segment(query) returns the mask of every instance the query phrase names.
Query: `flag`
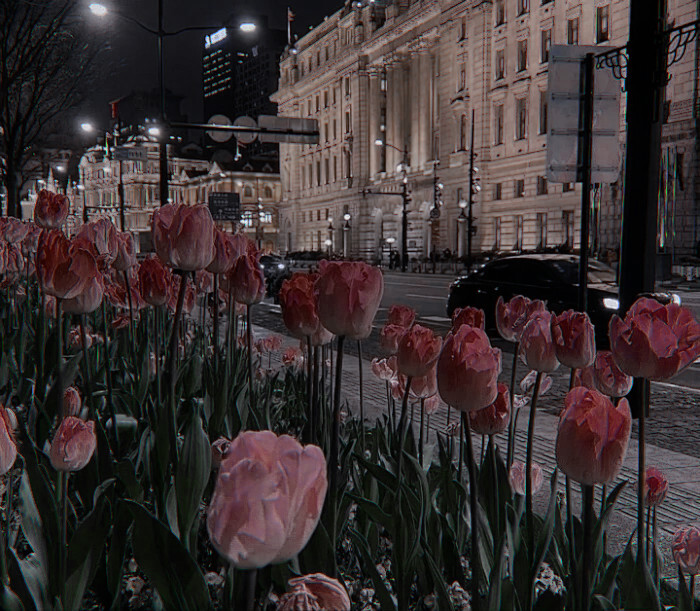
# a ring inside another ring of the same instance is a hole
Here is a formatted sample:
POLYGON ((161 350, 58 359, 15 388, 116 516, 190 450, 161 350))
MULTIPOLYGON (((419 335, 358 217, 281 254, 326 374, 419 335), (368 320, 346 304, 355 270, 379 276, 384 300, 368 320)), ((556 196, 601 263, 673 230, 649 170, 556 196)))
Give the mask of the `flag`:
POLYGON ((294 21, 295 15, 295 13, 290 9, 292 8, 288 7, 287 14, 287 20, 290 22, 294 21))

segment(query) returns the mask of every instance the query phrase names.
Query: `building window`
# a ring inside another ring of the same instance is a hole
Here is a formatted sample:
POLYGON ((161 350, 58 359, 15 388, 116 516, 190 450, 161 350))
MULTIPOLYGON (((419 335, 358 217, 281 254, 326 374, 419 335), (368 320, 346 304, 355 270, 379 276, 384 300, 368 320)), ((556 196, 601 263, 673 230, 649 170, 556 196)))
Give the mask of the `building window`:
POLYGON ((493 199, 497 201, 503 200, 502 199, 502 183, 498 182, 500 183, 495 183, 494 188, 494 195, 493 199))
POLYGON ((524 179, 516 179, 514 183, 514 198, 520 198, 524 197, 525 189, 525 183, 524 179))
POLYGON ((563 192, 565 193, 569 192, 574 191, 574 187, 573 183, 565 182, 567 183, 563 183, 563 192))
POLYGON ((315 108, 316 112, 319 112, 320 110, 320 97, 321 96, 317 95, 315 97, 315 108))
POLYGON ((380 91, 385 92, 387 91, 387 76, 386 71, 382 71, 380 78, 380 91))
POLYGON ((495 5, 495 25, 499 26, 505 23, 505 0, 496 0, 495 5))
POLYGON ((346 134, 350 133, 351 129, 351 115, 349 110, 347 110, 345 114, 345 132, 346 134))
POLYGON ((496 251, 500 250, 501 246, 501 241, 502 221, 501 217, 495 217, 494 222, 494 238, 493 249, 496 251))
POLYGON ((321 164, 320 160, 316 160, 316 186, 320 186, 321 184, 321 164))
POLYGON ((333 119, 333 140, 336 140, 337 138, 337 120, 335 119, 333 119))
POLYGON ((515 136, 516 140, 521 140, 526 138, 527 134, 527 104, 525 98, 518 98, 516 101, 516 129, 515 136))
POLYGON ((536 221, 537 225, 537 249, 543 249, 547 247, 547 213, 540 212, 542 213, 537 213, 536 221))
POLYGON ((350 80, 349 76, 344 78, 345 96, 348 97, 351 95, 350 90, 350 80))
POLYGON ((324 104, 324 108, 328 108, 329 104, 329 99, 328 92, 326 89, 323 93, 324 104))
POLYGON ((596 43, 606 42, 610 39, 609 22, 609 5, 596 8, 596 43))
POLYGON ((572 45, 579 45, 579 17, 567 20, 567 44, 572 45))
POLYGON ((466 17, 462 17, 461 21, 460 32, 460 36, 459 40, 466 40, 467 25, 466 21, 466 17))
POLYGON ((337 173, 337 158, 334 154, 333 159, 333 181, 336 182, 338 178, 337 173))
POLYGON ((529 0, 517 0, 517 15, 520 16, 528 12, 529 6, 529 0))
POLYGON ((552 39, 552 32, 551 28, 546 30, 542 30, 541 35, 541 63, 546 63, 549 61, 549 57, 552 39))
POLYGON ((463 151, 466 150, 467 134, 467 118, 465 114, 462 114, 460 120, 460 132, 459 150, 463 151))
POLYGON ((318 209, 316 211, 316 220, 319 221, 321 220, 321 211, 322 210, 318 209))
POLYGON ((273 195, 272 193, 272 189, 268 186, 267 185, 264 189, 264 197, 267 199, 272 199, 273 195))
POLYGON ((574 211, 568 210, 562 211, 562 221, 563 229, 564 245, 569 249, 573 249, 574 243, 574 211))
POLYGON ((517 72, 525 71, 527 68, 527 39, 518 41, 517 52, 517 72))
POLYGON ((548 193, 548 185, 546 177, 542 176, 537 176, 537 195, 544 195, 548 193))
POLYGON ((500 104, 495 106, 495 110, 494 139, 494 144, 497 145, 503 144, 504 132, 504 104, 500 104))
POLYGON ((545 91, 540 91, 540 102, 539 125, 539 134, 542 135, 547 133, 548 113, 548 93, 545 91))
POLYGON ((495 72, 495 76, 496 80, 504 79, 505 73, 505 50, 501 49, 496 51, 495 72))
POLYGON ((325 157, 324 161, 325 179, 325 184, 329 184, 330 180, 330 172, 329 159, 325 157))
POLYGON ((325 143, 328 143, 329 141, 329 126, 327 122, 325 123, 324 124, 324 137, 325 143))
POLYGON ((514 250, 521 251, 523 247, 523 215, 518 215, 514 217, 514 229, 515 237, 514 246, 514 250))
POLYGON ((253 193, 252 194, 252 189, 250 186, 246 186, 244 187, 244 191, 243 193, 244 197, 252 197, 253 193))
POLYGON ((458 87, 458 91, 464 91, 466 88, 466 65, 463 63, 460 68, 458 87))

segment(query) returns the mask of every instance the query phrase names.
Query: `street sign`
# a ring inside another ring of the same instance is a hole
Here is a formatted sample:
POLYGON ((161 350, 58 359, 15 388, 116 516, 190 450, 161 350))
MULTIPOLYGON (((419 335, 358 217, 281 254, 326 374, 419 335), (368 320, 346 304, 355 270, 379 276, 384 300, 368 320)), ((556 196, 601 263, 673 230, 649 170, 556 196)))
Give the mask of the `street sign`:
POLYGON ((230 192, 211 192, 209 196, 208 204, 212 217, 216 221, 238 221, 240 218, 240 197, 238 193, 230 192))
MULTIPOLYGON (((251 144, 257 138, 258 134, 254 131, 246 132, 248 131, 237 131, 235 135, 236 138, 239 143, 245 145, 251 144)), ((248 116, 242 116, 234 119, 234 126, 243 127, 257 128, 257 124, 255 120, 248 116)))
POLYGON ((141 147, 137 147, 117 146, 112 149, 114 159, 120 161, 147 161, 147 151, 141 147))
MULTIPOLYGON (((233 133, 229 131, 211 130, 206 132, 207 136, 211 139, 216 142, 222 143, 230 140, 233 135, 233 133)), ((208 121, 209 124, 216 125, 227 126, 231 125, 231 121, 227 116, 220 114, 214 114, 208 121)))
MULTIPOLYGON (((551 182, 568 183, 581 181, 582 132, 580 128, 582 112, 582 81, 583 59, 587 53, 601 54, 609 48, 598 46, 552 45, 549 59, 547 141, 547 179, 551 182)), ((610 69, 595 70, 593 115, 591 183, 612 183, 618 180, 620 171, 620 81, 616 80, 610 69)))
POLYGON ((268 130, 274 133, 262 133, 258 135, 261 142, 277 142, 311 144, 317 144, 319 140, 319 132, 318 121, 314 119, 297 118, 266 115, 260 115, 258 118, 258 125, 261 129, 268 130))

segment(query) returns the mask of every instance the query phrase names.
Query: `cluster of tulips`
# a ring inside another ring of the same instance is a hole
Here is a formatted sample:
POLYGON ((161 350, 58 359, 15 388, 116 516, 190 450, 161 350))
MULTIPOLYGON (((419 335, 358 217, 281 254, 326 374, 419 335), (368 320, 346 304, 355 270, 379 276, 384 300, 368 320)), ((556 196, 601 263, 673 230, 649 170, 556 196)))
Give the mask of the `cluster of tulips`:
MULTIPOLYGON (((72 240, 61 231, 70 205, 66 197, 42 191, 36 203, 34 223, 0 220, 2 289, 0 387, 7 397, 0 409, 0 474, 5 480, 3 527, 0 531, 0 608, 79 609, 88 587, 107 606, 119 606, 128 558, 135 558, 139 580, 144 576, 167 609, 266 607, 281 584, 288 591, 275 598, 278 609, 350 610, 348 583, 361 567, 382 608, 404 610, 437 597, 438 608, 454 608, 456 592, 470 599, 471 608, 529 609, 549 603, 536 585, 546 561, 555 567, 567 590, 554 608, 659 608, 657 559, 649 532, 669 483, 644 461, 644 404, 640 421, 637 552, 610 559, 605 550, 605 523, 624 482, 607 491, 619 474, 630 439, 631 415, 627 398, 634 379, 661 380, 672 377, 700 356, 700 325, 686 308, 640 298, 624 318, 614 317, 610 325, 610 351, 596 351, 594 330, 585 312, 550 313, 544 303, 519 296, 497 305, 496 320, 500 336, 515 344, 510 385, 499 381, 503 356, 484 333, 484 312, 470 307, 456 312, 446 338, 417 323, 410 307, 393 305, 379 339, 385 358, 372 360, 372 371, 386 383, 389 409, 379 423, 366 422, 360 378, 360 421, 344 419, 343 359, 346 341, 360 341, 369 337, 384 290, 381 270, 360 262, 321 262, 316 273, 296 273, 283 284, 279 296, 284 324, 300 345, 283 347, 279 337, 253 339, 251 308, 265 297, 265 285, 256 247, 244 237, 217 229, 206 206, 165 205, 153 214, 152 235, 156 253, 137 263, 133 240, 105 218, 83 225, 72 240), (531 503, 545 476, 532 459, 537 403, 560 364, 571 369, 570 388, 563 405, 553 455, 566 480, 565 518, 560 515, 553 472, 550 506, 544 518, 536 514, 531 503), (530 370, 520 387, 531 393, 525 462, 514 460, 518 413, 528 400, 515 392, 517 359, 530 370), (430 430, 430 416, 441 409, 461 414, 457 465, 452 444, 430 430), (471 433, 488 438, 488 451, 476 460, 471 433), (582 485, 582 516, 575 516, 571 481, 582 485), (600 516, 593 509, 594 486, 603 486, 600 516), (279 354, 283 371, 271 371, 272 354, 279 354), (413 404, 419 404, 418 441, 413 424, 413 404), (390 555, 391 578, 377 568, 390 555), (438 459, 425 449, 426 441, 438 443, 438 459), (496 444, 498 434, 506 434, 504 458, 496 444), (335 345, 335 372, 326 363, 335 345), (66 318, 78 323, 64 330, 66 318)), ((688 526, 674 536, 673 557, 687 576, 700 572, 700 531, 688 526)), ((681 580, 681 604, 692 598, 693 580, 681 580)))

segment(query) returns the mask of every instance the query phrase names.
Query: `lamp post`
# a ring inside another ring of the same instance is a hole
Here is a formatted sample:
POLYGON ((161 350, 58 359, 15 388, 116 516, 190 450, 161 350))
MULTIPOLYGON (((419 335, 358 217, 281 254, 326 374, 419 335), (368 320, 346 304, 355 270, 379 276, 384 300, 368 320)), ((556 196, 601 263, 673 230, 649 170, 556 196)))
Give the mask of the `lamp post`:
POLYGON ((457 219, 458 221, 458 258, 464 257, 465 245, 464 234, 468 224, 468 219, 465 213, 465 210, 468 205, 468 202, 464 200, 460 200, 459 203, 460 213, 457 219))
POLYGON ((332 255, 333 243, 333 234, 334 230, 333 223, 333 218, 329 217, 328 233, 328 237, 324 242, 328 249, 328 253, 329 259, 332 255))
POLYGON ((349 232, 351 228, 350 223, 351 216, 349 213, 345 213, 343 217, 344 221, 343 230, 343 257, 346 258, 348 257, 349 244, 348 240, 349 236, 349 232))
POLYGON ((390 238, 386 238, 386 242, 389 246, 389 269, 393 269, 393 244, 395 243, 396 239, 393 237, 388 237, 390 238))
MULTIPOLYGON (((161 126, 159 142, 159 189, 161 205, 166 205, 169 201, 169 184, 167 158, 167 120, 165 104, 165 76, 163 46, 164 48, 164 38, 174 36, 189 31, 208 31, 215 30, 218 26, 189 26, 172 31, 166 31, 163 26, 164 0, 158 0, 158 24, 157 29, 150 28, 128 14, 114 10, 110 10, 104 5, 100 3, 90 3, 89 8, 92 13, 99 17, 104 17, 110 12, 132 23, 148 33, 157 37, 158 66, 160 99, 160 115, 161 126)), ((252 21, 242 20, 238 26, 242 32, 251 33, 256 30, 256 26, 252 21)))
POLYGON ((375 145, 380 146, 385 146, 394 149, 402 154, 402 160, 397 169, 402 172, 402 187, 401 191, 402 203, 402 232, 401 255, 401 265, 402 273, 406 271, 408 259, 407 234, 408 228, 408 207, 409 199, 407 182, 408 183, 407 175, 408 169, 408 148, 401 149, 380 139, 375 139, 375 145))

